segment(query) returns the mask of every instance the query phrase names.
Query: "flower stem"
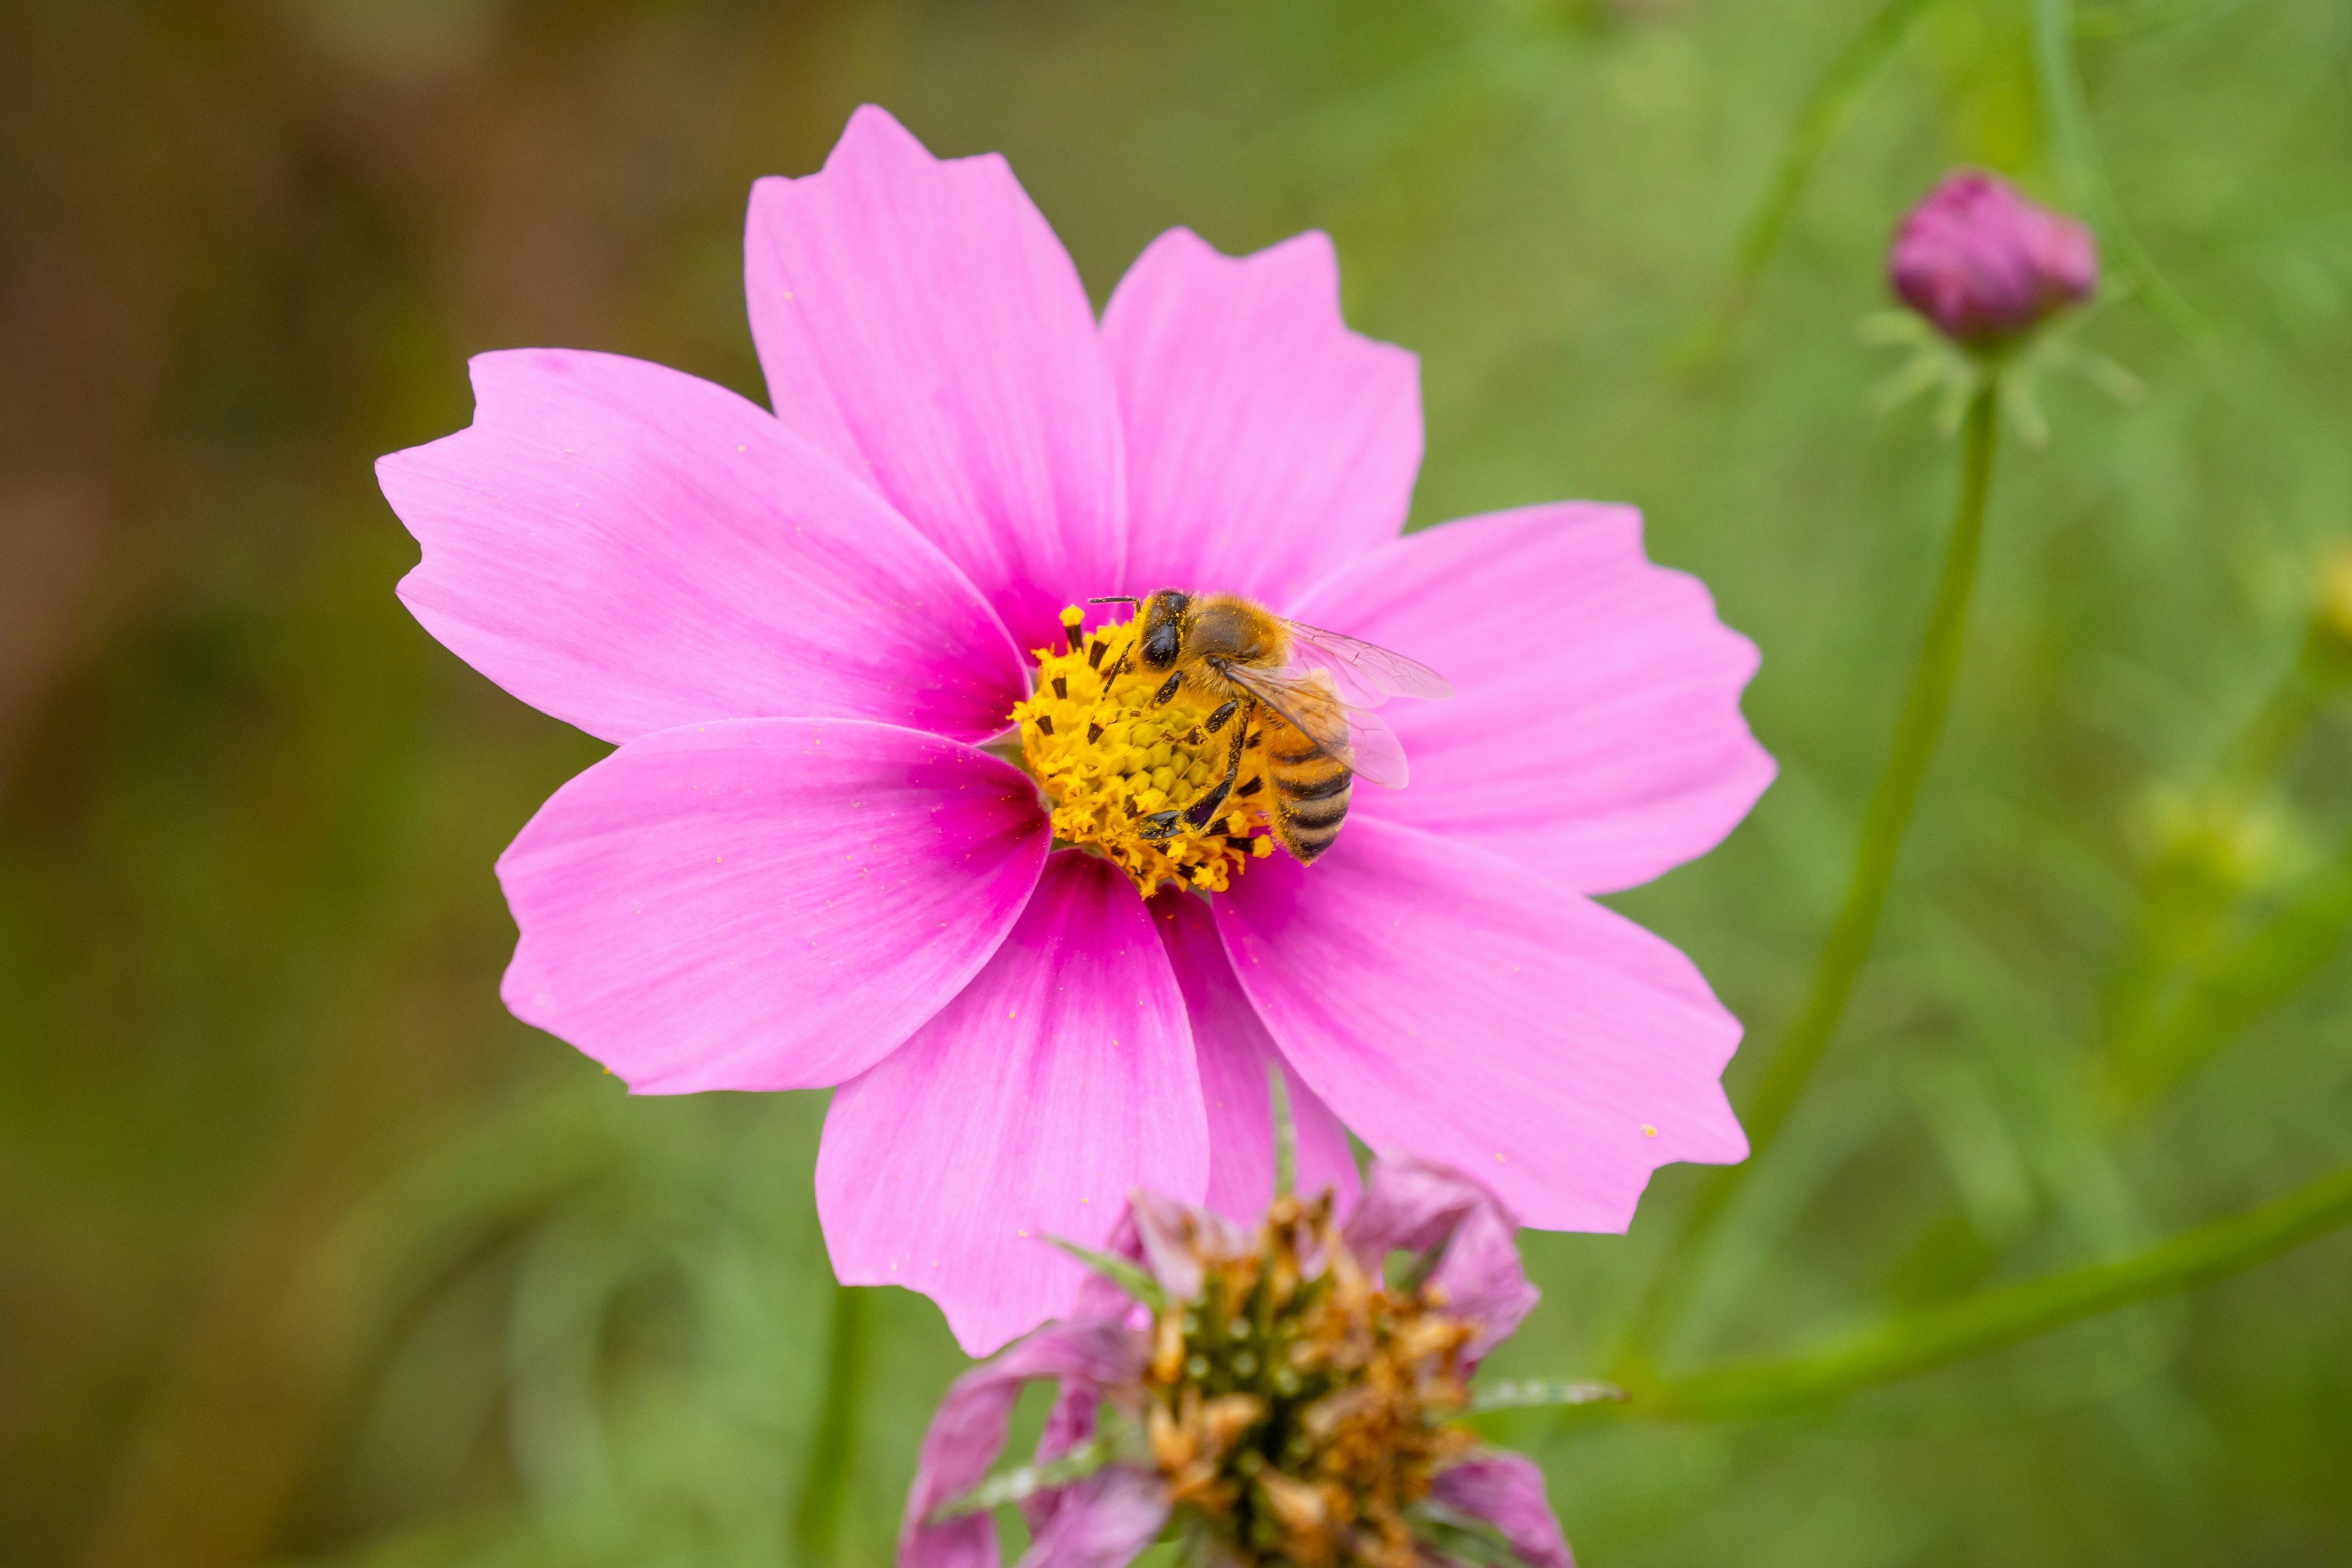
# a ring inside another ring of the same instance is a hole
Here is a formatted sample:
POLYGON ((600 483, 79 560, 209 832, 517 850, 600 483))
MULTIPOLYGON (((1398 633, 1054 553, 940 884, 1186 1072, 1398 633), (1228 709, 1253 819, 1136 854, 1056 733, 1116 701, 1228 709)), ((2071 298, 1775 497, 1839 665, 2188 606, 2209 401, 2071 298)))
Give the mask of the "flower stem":
POLYGON ((809 1564, 832 1563, 840 1517, 857 1443, 867 1327, 866 1291, 836 1284, 833 1301, 828 1369, 823 1405, 793 1523, 793 1535, 799 1562, 809 1564))
POLYGON ((1697 1258, 1728 1201, 1770 1147, 1799 1100, 1836 1030, 1869 952, 1921 784, 1939 737, 1963 651, 1966 624, 1978 563, 2000 423, 1998 375, 1989 374, 1969 404, 1963 428, 1961 492, 1936 598, 1888 761, 1867 810, 1846 897, 1820 955, 1805 1009, 1770 1061, 1743 1121, 1751 1148, 1747 1162, 1715 1171, 1673 1238, 1643 1297, 1629 1338, 1628 1354, 1642 1361, 1678 1315, 1695 1278, 1697 1258))
POLYGON ((2323 877, 2250 943, 2224 952, 2232 914, 2247 888, 2234 837, 2245 818, 2282 773, 2329 694, 2322 644, 2315 631, 2301 657, 2224 751, 2197 800, 2197 830, 2168 842, 2145 875, 2137 937, 2110 986, 2104 1072, 2113 1111, 2143 1110, 2227 1035, 2210 1030, 2234 1010, 2202 1006, 2215 998, 2210 980, 2226 974, 2223 994, 2250 973, 2263 977, 2272 967, 2273 932, 2286 950, 2305 949, 2316 936, 2323 943, 2306 964, 2288 964, 2297 979, 2329 951, 2344 925, 2342 876, 2323 877))
POLYGON ((1790 1359, 1727 1368, 1632 1390, 1627 1407, 1636 1413, 1678 1417, 1752 1417, 1798 1410, 2017 1342, 2098 1314, 2221 1279, 2352 1222, 2352 1170, 2346 1169, 2259 1208, 2188 1232, 2132 1257, 1981 1292, 1949 1304, 1895 1319, 1880 1329, 1790 1359))
POLYGON ((2200 962, 2180 998, 2160 1016, 2150 1011, 2136 1029, 2117 1037, 2107 1063, 2108 1083, 2119 1111, 2142 1111, 2176 1086, 2239 1033, 2284 1000, 2336 954, 2352 923, 2352 844, 2346 844, 2275 912, 2239 943, 2200 962))
POLYGON ((1696 372, 1709 367, 1721 354, 1748 310, 1816 165, 1834 139, 1853 119, 1868 91, 1933 0, 1885 0, 1858 33, 1850 38, 1822 71, 1797 116, 1769 184, 1743 226, 1730 279, 1713 312, 1683 351, 1686 368, 1696 372))
POLYGON ((2032 0, 2031 14, 2032 58, 2040 107, 2049 132, 2052 154, 2075 202, 2087 202, 2101 226, 2103 245, 2113 253, 2120 270, 2140 285, 2152 313, 2186 337, 2203 337, 2209 330, 2201 315, 2178 293, 2142 247, 2115 194, 2085 102, 2075 44, 2077 31, 2074 0, 2032 0))
POLYGON ((1276 1199, 1291 1196, 1295 1190, 1297 1165, 1297 1132, 1284 1067, 1279 1062, 1268 1065, 1269 1114, 1273 1128, 1273 1196, 1276 1199))

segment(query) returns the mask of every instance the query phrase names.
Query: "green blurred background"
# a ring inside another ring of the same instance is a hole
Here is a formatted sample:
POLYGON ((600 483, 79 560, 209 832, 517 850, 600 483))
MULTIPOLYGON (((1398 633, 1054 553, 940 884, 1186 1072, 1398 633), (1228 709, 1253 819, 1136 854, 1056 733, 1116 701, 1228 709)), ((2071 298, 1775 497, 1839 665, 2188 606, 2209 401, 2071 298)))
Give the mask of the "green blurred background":
MULTIPOLYGON (((642 1100, 497 1003, 511 930, 489 867, 540 800, 603 748, 505 697, 425 637, 391 594, 416 552, 374 489, 370 459, 465 424, 468 353, 551 343, 645 355, 759 395, 740 299, 739 231, 751 178, 814 168, 854 104, 885 102, 939 153, 1005 152, 1100 299, 1153 233, 1180 223, 1237 252, 1318 226, 1337 239, 1353 323, 1421 353, 1430 437, 1415 521, 1573 494, 1642 503, 1657 558, 1701 574, 1766 658, 1747 710, 1783 773, 1752 821, 1708 859, 1616 901, 1689 949, 1751 1029, 1735 1091, 1798 1005, 1890 730, 1947 526, 1956 456, 1923 406, 1874 415, 1867 395, 1895 363, 1856 340, 1899 212, 1952 163, 1982 162, 2095 217, 2135 288, 2080 334, 2147 384, 2134 405, 2074 382, 2045 387, 2052 446, 2004 449, 1973 644, 1874 961, 1813 1096, 1739 1203, 1669 1362, 1766 1353, 1997 1281, 2116 1255, 2352 1163, 2351 731, 2325 705, 2254 789, 2217 790, 2214 772, 2294 665, 2326 548, 2352 532, 2352 8, 2326 0, 1923 0, 1873 34, 1874 0, 1369 0, 799 4, 595 0, 82 0, 0 12, 0 1561, 42 1566, 880 1563, 923 1419, 961 1358, 927 1301, 872 1291, 855 1435, 816 1445, 834 1307, 808 1192, 822 1096, 642 1100), (1735 266, 1788 148, 1823 148, 1748 289, 1735 266), (848 1461, 837 1531, 803 1506, 827 1458, 848 1461)), ((2352 1562, 2352 1247, 2336 1235, 2229 1281, 1811 1410, 1738 1424, 1507 1418, 1497 1430, 1539 1456, 1586 1565, 2321 1563, 2352 1562)), ((1546 1304, 1502 1361, 1511 1374, 1601 1372, 1696 1171, 1664 1173, 1631 1237, 1531 1237, 1546 1304)))

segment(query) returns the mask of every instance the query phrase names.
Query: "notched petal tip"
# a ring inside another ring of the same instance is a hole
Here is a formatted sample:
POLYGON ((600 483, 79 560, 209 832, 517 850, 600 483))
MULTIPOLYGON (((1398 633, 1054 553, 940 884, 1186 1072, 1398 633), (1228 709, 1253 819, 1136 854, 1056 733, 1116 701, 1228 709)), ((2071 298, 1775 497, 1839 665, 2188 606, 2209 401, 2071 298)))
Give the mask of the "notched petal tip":
POLYGON ((1342 313, 1336 254, 1327 236, 1304 234, 1247 256, 1227 257, 1187 229, 1158 236, 1120 280, 1103 313, 1101 336, 1118 389, 1126 440, 1132 583, 1145 588, 1176 583, 1246 594, 1285 609, 1334 564, 1394 538, 1408 509, 1423 439, 1417 361, 1406 351, 1353 331, 1342 313))
POLYGON ((840 466, 733 392, 667 367, 614 354, 517 349, 477 355, 469 364, 476 407, 465 429, 379 461, 379 485, 423 553, 398 590, 404 605, 444 645, 519 699, 614 742, 682 723, 740 716, 815 715, 873 719, 975 740, 995 732, 1022 688, 1021 660, 993 614, 958 569, 840 466))
POLYGON ((740 720, 659 731, 626 744, 557 791, 499 858, 497 874, 521 933, 500 993, 519 1018, 562 1037, 621 1074, 640 1093, 820 1087, 861 1073, 950 1001, 988 962, 1027 905, 1047 853, 1046 826, 1023 776, 995 757, 930 735, 855 721, 740 720))
POLYGON ((1075 586, 1119 583, 1126 547, 1117 404, 1088 297, 1066 253, 1001 156, 938 159, 887 112, 869 105, 855 113, 821 170, 754 186, 745 230, 746 292, 752 331, 776 416, 866 482, 950 558, 991 602, 1022 648, 1038 647, 1055 631, 1055 613, 1075 586))

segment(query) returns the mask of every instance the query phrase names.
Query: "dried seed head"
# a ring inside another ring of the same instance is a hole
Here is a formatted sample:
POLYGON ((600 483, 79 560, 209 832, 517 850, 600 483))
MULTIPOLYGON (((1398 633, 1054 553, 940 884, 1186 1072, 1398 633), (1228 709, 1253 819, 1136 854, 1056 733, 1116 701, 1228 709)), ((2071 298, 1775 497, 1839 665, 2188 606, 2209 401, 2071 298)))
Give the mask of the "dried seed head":
POLYGON ((1409 1568, 1417 1561, 1405 1510, 1426 1495, 1433 1470, 1467 1449, 1472 1438, 1449 1419, 1465 1405, 1460 1357, 1475 1327, 1444 1313, 1441 1293, 1424 1287, 1391 1290, 1343 1245, 1328 1195, 1312 1203, 1279 1198, 1247 1247, 1229 1254, 1196 1232, 1184 1237, 1202 1271, 1199 1300, 1170 1305, 1157 1316, 1148 1385, 1150 1451, 1175 1503, 1194 1509, 1236 1563, 1409 1568))

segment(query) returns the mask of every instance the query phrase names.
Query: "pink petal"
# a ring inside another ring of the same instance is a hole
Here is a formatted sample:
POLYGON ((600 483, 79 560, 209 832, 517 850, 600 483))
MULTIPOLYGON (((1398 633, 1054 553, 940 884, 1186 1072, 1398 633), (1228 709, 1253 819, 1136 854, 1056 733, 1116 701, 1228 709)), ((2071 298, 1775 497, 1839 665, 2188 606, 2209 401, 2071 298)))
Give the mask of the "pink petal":
MULTIPOLYGON (((1102 1321, 1127 1322, 1143 1310, 1124 1286, 1103 1274, 1089 1269, 1069 1308, 1060 1315, 1066 1321, 1102 1321)), ((1121 1206, 1119 1217, 1096 1250, 1139 1264, 1146 1258, 1130 1193, 1129 1202, 1121 1206)), ((1053 1428, 1049 1418, 1048 1434, 1053 1428)))
POLYGON ((1422 1252, 1443 1246, 1444 1249, 1430 1280, 1444 1291, 1450 1312, 1481 1326, 1465 1353, 1475 1363, 1514 1332, 1541 1295, 1526 1276, 1515 1239, 1517 1221, 1485 1186, 1454 1169, 1406 1155, 1376 1161, 1368 1190, 1345 1229, 1345 1243, 1359 1258, 1376 1268, 1392 1250, 1422 1252))
POLYGON ((1036 882, 1050 837, 1029 779, 993 756, 932 735, 849 720, 740 720, 661 731, 632 742, 562 787, 523 829, 497 868, 522 935, 501 992, 515 1015, 571 1042, 644 1092, 788 1089, 835 1084, 878 1061, 965 986, 1012 929, 1036 882))
POLYGON ((1190 1300, 1201 1296, 1204 1283, 1202 1254, 1230 1258, 1247 1252, 1252 1239, 1250 1229, 1202 1205, 1186 1203, 1154 1192, 1139 1190, 1130 1196, 1130 1211, 1145 1265, 1157 1283, 1174 1300, 1190 1300))
POLYGON ((898 1542, 899 1568, 992 1568, 999 1561, 994 1526, 987 1513, 968 1514, 940 1525, 924 1524, 931 1510, 965 1494, 982 1479, 1003 1447, 1009 1418, 1023 1382, 1044 1378, 1060 1379, 1066 1388, 1082 1388, 1096 1393, 1140 1377, 1145 1352, 1137 1335, 1113 1324, 1052 1325, 959 1378, 945 1395, 924 1438, 898 1542))
POLYGON ((1169 586, 1234 591, 1285 605, 1336 565, 1393 538, 1403 523, 1423 448, 1417 362, 1412 353, 1349 332, 1340 313, 1337 261, 1327 236, 1308 232, 1244 258, 1226 258, 1188 230, 1171 229, 1148 247, 1119 284, 1103 317, 1103 342, 1118 384, 1126 436, 1130 537, 1127 581, 1132 593, 1169 586))
MULTIPOLYGON (((1092 1438, 1097 1433, 1102 1390, 1082 1379, 1065 1380, 1049 1411, 1034 1454, 1034 1463, 1047 1464, 1092 1438)), ((1022 1500, 1019 1506, 1033 1538, 1045 1531, 1073 1489, 1063 1487, 1045 1489, 1022 1500)))
POLYGON ((1133 1466, 1113 1466, 1065 1489, 1062 1500, 1021 1561, 1021 1568, 1122 1568, 1154 1541, 1171 1511, 1165 1485, 1154 1471, 1133 1466))
POLYGON ((1070 1307, 1086 1271, 1045 1243, 1051 1236, 1100 1247, 1137 1187, 1196 1198, 1208 1176, 1205 1123, 1181 997, 1140 903, 1122 874, 1100 858, 1072 852, 1050 856, 1028 909, 992 961, 957 998, 895 1053, 835 1093, 815 1172, 819 1211, 836 1272, 845 1283, 902 1285, 933 1297, 968 1352, 982 1353, 1070 1307))
POLYGON ((1118 407, 1085 289, 1062 247, 999 155, 939 162, 880 108, 856 110, 821 173, 800 179, 765 178, 753 186, 746 239, 747 287, 753 333, 777 415, 870 482, 965 571, 996 607, 1023 649, 1045 645, 1059 633, 1055 612, 1074 598, 1118 591, 1126 536, 1118 407))
MULTIPOLYGON (((1066 1380, 1045 1419, 1033 1458, 1039 1464, 1050 1462, 1095 1436, 1102 1390, 1081 1379, 1066 1380)), ((1119 1284, 1098 1273, 1089 1272, 1071 1309, 1060 1320, 1063 1323, 1097 1322, 1126 1327, 1139 1333, 1150 1323, 1150 1315, 1119 1284)), ((1143 1260, 1143 1248, 1131 1203, 1099 1250, 1134 1261, 1143 1260)), ((1034 1538, 1044 1531, 1071 1489, 1043 1489, 1019 1505, 1034 1538)))
POLYGON ((710 383, 635 359, 567 351, 516 351, 473 359, 476 419, 464 432, 379 460, 382 489, 425 552, 398 593, 435 637, 520 700, 614 742, 679 723, 735 717, 796 715, 870 719, 972 740, 998 732, 1024 689, 1022 660, 984 602, 951 563, 857 480, 757 406, 710 383))
MULTIPOLYGON (((1273 1155, 1268 1068, 1282 1057, 1234 975, 1207 901, 1171 889, 1153 897, 1150 908, 1185 999, 1209 1122, 1210 1169, 1206 1206, 1244 1223, 1254 1224, 1272 1199, 1273 1155)), ((1344 1127, 1294 1068, 1283 1064, 1297 1136, 1297 1190, 1307 1196, 1336 1188, 1339 1212, 1345 1214, 1355 1201, 1360 1181, 1344 1127)))
POLYGON ((1287 1058, 1352 1129, 1382 1155, 1408 1151, 1476 1173, 1525 1223, 1553 1229, 1622 1231, 1653 1168, 1668 1161, 1733 1162, 1747 1147, 1717 1080, 1740 1030, 1678 951, 1622 918, 1486 850, 1384 821, 1351 817, 1333 848, 1309 869, 1281 855, 1255 864, 1215 906, 1221 932, 1242 985, 1287 1058))
POLYGON ((1404 791, 1358 790, 1356 810, 1480 841, 1574 890, 1601 893, 1636 885, 1714 847, 1746 814, 1776 771, 1738 711, 1740 691, 1758 666, 1754 645, 1718 623, 1706 590, 1694 577, 1650 564, 1642 552, 1640 514, 1628 507, 1565 502, 1460 521, 1405 538, 1318 585, 1298 608, 1299 618, 1380 644, 1429 664, 1456 686, 1454 701, 1393 703, 1381 710, 1412 760, 1412 785, 1404 791))
POLYGON ((1549 1502, 1542 1471, 1531 1461, 1517 1454, 1490 1450, 1439 1472, 1433 1479, 1432 1499, 1446 1507, 1490 1522, 1528 1568, 1574 1568, 1574 1560, 1549 1502))

